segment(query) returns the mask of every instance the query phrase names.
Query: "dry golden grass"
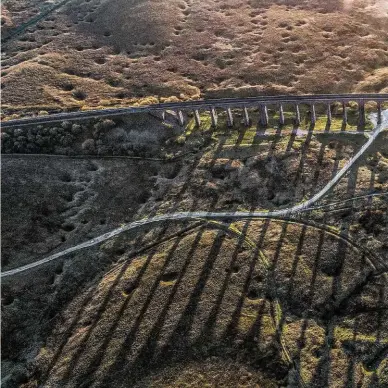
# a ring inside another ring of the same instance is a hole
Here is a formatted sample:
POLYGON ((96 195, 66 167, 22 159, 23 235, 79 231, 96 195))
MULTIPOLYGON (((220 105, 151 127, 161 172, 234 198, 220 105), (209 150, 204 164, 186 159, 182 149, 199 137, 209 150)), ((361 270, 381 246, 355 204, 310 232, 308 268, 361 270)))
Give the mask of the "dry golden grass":
MULTIPOLYGON (((383 92, 387 90, 388 46, 387 12, 382 1, 289 1, 227 0, 186 1, 182 0, 162 1, 145 0, 140 2, 113 0, 106 2, 92 0, 88 2, 70 3, 3 45, 3 104, 6 112, 12 108, 19 110, 41 104, 56 107, 114 105, 129 104, 143 97, 189 99, 201 97, 290 93, 328 93, 362 91, 369 92, 383 92)), ((2 11, 12 19, 20 14, 14 10, 15 2, 5 4, 2 11)))

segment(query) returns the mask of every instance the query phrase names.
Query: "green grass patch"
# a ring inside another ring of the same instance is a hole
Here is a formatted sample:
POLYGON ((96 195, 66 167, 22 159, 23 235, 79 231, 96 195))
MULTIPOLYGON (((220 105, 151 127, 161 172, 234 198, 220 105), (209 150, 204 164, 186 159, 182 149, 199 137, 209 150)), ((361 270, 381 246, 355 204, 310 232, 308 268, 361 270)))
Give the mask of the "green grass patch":
MULTIPOLYGON (((249 112, 252 123, 248 128, 243 122, 242 114, 240 110, 233 111, 234 123, 232 127, 228 127, 226 111, 218 112, 216 128, 212 127, 211 117, 209 112, 200 112, 201 125, 197 128, 193 115, 190 115, 190 118, 185 128, 183 135, 186 138, 207 133, 211 133, 213 140, 218 142, 222 140, 225 146, 237 145, 240 146, 249 146, 260 143, 264 140, 271 141, 278 137, 278 133, 289 134, 297 128, 306 132, 312 128, 315 131, 324 131, 328 129, 331 132, 337 133, 343 130, 343 123, 342 112, 339 108, 332 116, 331 124, 328 128, 327 118, 324 112, 317 112, 315 125, 312 127, 308 109, 308 106, 300 106, 300 123, 297 127, 295 124, 295 112, 289 111, 284 111, 284 125, 280 126, 279 121, 279 111, 272 109, 268 109, 268 127, 262 127, 258 126, 259 111, 253 110, 249 112)), ((358 109, 349 107, 347 110, 348 121, 346 127, 346 131, 356 131, 358 128, 358 109)), ((299 148, 303 145, 303 140, 295 139, 293 146, 294 150, 299 148)), ((373 126, 372 122, 367 117, 364 130, 372 130, 373 126)), ((288 136, 279 141, 279 145, 283 140, 284 144, 288 144, 288 136)))

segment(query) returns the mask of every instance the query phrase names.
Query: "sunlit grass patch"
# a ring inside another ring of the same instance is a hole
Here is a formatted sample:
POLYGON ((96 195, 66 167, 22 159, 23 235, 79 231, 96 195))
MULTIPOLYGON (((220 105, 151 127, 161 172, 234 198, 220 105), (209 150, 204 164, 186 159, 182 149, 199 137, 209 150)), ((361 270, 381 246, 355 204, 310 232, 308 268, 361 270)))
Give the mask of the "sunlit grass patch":
MULTIPOLYGON (((288 135, 297 130, 303 131, 306 135, 308 131, 325 132, 355 131, 360 130, 359 125, 359 116, 358 107, 347 107, 347 122, 344 126, 342 108, 334 107, 330 124, 325 111, 321 109, 316 109, 316 120, 314 125, 311 120, 311 113, 308 106, 302 105, 299 107, 300 121, 301 122, 297 123, 296 113, 289 109, 283 112, 284 124, 280 125, 280 114, 278 110, 274 109, 268 109, 268 126, 260 126, 258 109, 249 109, 250 124, 248 126, 244 123, 242 111, 237 109, 232 111, 234 121, 232 126, 228 125, 227 115, 225 111, 221 111, 217 112, 217 125, 213 128, 210 112, 200 112, 200 119, 201 123, 198 128, 192 114, 189 115, 189 121, 186 125, 184 135, 187 136, 202 134, 211 132, 214 140, 223 138, 224 146, 236 145, 243 146, 252 145, 261 141, 265 137, 283 135, 288 135)), ((366 116, 365 126, 360 129, 368 131, 373 129, 373 125, 369 118, 366 116)), ((303 132, 297 134, 303 136, 303 132)))

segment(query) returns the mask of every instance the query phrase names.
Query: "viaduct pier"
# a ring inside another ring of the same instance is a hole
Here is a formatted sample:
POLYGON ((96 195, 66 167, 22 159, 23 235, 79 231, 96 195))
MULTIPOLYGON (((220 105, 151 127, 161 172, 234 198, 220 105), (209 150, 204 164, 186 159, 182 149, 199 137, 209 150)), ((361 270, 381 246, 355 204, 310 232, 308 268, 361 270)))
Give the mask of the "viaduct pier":
POLYGON ((58 113, 41 116, 30 117, 2 122, 2 129, 15 128, 26 125, 46 124, 64 121, 84 120, 107 117, 122 116, 139 113, 150 113, 157 114, 163 117, 166 111, 172 111, 176 113, 176 119, 181 126, 186 125, 185 113, 193 116, 196 126, 201 126, 201 112, 209 112, 212 126, 217 128, 219 112, 226 112, 227 126, 231 127, 235 124, 234 111, 241 111, 244 125, 251 126, 253 114, 258 125, 264 127, 269 125, 269 109, 277 112, 278 120, 278 125, 282 126, 285 122, 285 112, 292 112, 294 125, 299 125, 301 121, 301 107, 307 108, 310 122, 313 126, 317 120, 317 106, 325 115, 327 124, 329 127, 333 119, 333 106, 341 106, 343 127, 347 126, 349 106, 357 104, 357 128, 364 128, 366 121, 366 105, 370 105, 377 118, 377 125, 381 124, 383 119, 383 106, 388 103, 388 94, 326 94, 323 95, 264 96, 243 98, 230 98, 164 103, 140 106, 135 106, 107 109, 58 113))

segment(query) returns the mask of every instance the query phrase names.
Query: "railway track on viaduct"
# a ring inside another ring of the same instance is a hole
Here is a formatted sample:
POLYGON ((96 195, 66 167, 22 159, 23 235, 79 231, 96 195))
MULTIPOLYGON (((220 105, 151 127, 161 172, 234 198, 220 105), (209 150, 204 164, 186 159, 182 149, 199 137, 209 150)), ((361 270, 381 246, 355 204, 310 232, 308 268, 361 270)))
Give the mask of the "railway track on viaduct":
POLYGON ((332 118, 331 104, 341 103, 343 108, 343 122, 347 122, 347 115, 346 104, 353 102, 358 103, 359 125, 364 126, 366 118, 365 104, 371 102, 376 104, 377 123, 382 124, 382 103, 388 103, 388 94, 326 94, 324 95, 272 96, 266 96, 242 98, 229 98, 154 104, 150 105, 94 110, 81 111, 52 114, 45 116, 38 116, 12 120, 2 122, 3 129, 14 128, 27 125, 49 124, 64 121, 73 121, 122 116, 139 113, 157 113, 162 114, 167 111, 176 111, 178 122, 183 126, 185 122, 183 112, 192 112, 197 126, 201 124, 200 112, 206 111, 210 113, 212 125, 217 126, 218 118, 217 111, 221 110, 226 112, 228 125, 233 127, 234 119, 232 110, 238 109, 242 111, 244 123, 249 126, 251 122, 248 110, 250 108, 259 108, 259 124, 264 126, 268 125, 268 107, 273 107, 279 111, 279 124, 283 125, 285 120, 284 111, 284 106, 292 106, 294 111, 294 119, 296 124, 300 124, 300 105, 306 105, 310 108, 311 121, 314 125, 316 118, 315 107, 318 103, 326 105, 326 116, 329 124, 332 118))

